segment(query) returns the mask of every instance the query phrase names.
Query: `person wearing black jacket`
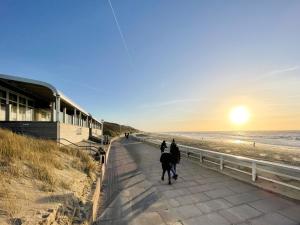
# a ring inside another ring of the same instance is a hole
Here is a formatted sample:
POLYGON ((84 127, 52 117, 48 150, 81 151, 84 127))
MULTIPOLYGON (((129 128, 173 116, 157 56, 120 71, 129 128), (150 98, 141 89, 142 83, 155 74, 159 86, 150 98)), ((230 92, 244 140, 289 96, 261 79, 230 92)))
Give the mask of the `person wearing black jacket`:
POLYGON ((165 173, 167 170, 168 176, 169 185, 171 185, 171 177, 170 173, 172 165, 172 156, 171 154, 167 152, 164 152, 161 154, 160 161, 162 165, 162 170, 163 170, 161 179, 163 182, 165 173))
POLYGON ((171 169, 173 173, 173 178, 176 179, 177 179, 178 176, 176 170, 176 163, 177 165, 180 161, 180 152, 178 147, 177 144, 176 145, 174 138, 170 146, 170 153, 172 157, 172 169, 171 169))
POLYGON ((160 147, 161 153, 163 153, 165 149, 166 148, 167 148, 166 142, 164 139, 163 142, 162 142, 160 147))

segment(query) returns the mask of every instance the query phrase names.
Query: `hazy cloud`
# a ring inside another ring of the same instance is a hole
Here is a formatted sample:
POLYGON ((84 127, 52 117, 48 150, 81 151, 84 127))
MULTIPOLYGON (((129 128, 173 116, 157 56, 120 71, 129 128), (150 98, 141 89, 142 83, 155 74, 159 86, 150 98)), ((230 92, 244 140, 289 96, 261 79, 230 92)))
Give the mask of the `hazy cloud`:
POLYGON ((202 99, 175 99, 177 100, 172 100, 168 101, 160 102, 145 104, 142 105, 138 108, 144 108, 142 109, 149 108, 158 108, 166 106, 174 105, 182 103, 187 103, 200 102, 204 100, 202 99))
POLYGON ((299 66, 291 66, 293 67, 289 67, 277 70, 274 70, 267 74, 273 75, 278 74, 279 74, 287 72, 289 72, 297 70, 300 68, 299 66))

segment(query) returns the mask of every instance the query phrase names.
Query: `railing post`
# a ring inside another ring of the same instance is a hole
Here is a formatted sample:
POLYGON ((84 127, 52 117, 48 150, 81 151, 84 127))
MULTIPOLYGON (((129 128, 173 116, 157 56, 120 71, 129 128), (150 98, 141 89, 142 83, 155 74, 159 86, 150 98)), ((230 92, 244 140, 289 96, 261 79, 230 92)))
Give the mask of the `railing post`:
POLYGON ((256 162, 252 162, 252 181, 255 182, 257 177, 256 168, 256 162))
POLYGON ((199 153, 200 163, 203 163, 203 158, 202 153, 199 153))
POLYGON ((224 166, 223 157, 222 155, 220 158, 220 170, 223 170, 224 166))

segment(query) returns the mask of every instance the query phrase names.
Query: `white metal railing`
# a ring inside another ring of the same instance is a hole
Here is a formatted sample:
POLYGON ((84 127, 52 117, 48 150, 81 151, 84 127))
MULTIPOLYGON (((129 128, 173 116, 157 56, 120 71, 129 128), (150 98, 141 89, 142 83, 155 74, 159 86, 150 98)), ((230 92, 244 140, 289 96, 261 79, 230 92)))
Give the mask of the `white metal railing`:
MULTIPOLYGON (((178 144, 179 147, 182 154, 187 157, 196 160, 201 164, 205 162, 212 164, 217 165, 221 171, 225 168, 240 172, 251 176, 252 181, 255 182, 257 178, 265 180, 285 186, 300 191, 300 167, 296 166, 288 165, 280 163, 266 161, 262 160, 258 160, 246 157, 223 153, 213 151, 190 146, 178 144), (288 183, 281 179, 275 179, 276 176, 291 180, 295 183, 288 183), (264 175, 267 174, 275 175, 275 177, 269 177, 264 175), (244 167, 242 169, 238 167, 244 167)), ((142 137, 134 136, 139 141, 160 145, 162 141, 157 139, 142 137)))

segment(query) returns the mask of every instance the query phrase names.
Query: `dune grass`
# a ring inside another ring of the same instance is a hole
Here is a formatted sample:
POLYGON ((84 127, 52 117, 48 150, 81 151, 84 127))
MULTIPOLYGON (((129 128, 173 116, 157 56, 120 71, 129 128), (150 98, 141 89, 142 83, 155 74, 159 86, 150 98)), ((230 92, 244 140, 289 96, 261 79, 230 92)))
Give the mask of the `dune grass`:
POLYGON ((79 150, 66 148, 67 147, 59 147, 56 142, 48 140, 38 139, 26 136, 16 134, 8 130, 0 129, 0 176, 4 179, 15 177, 27 177, 39 180, 53 188, 62 183, 57 181, 53 168, 60 170, 65 169, 65 165, 58 155, 64 154, 68 157, 72 157, 78 163, 71 166, 84 172, 89 176, 92 176, 96 169, 96 165, 88 154, 79 150))

